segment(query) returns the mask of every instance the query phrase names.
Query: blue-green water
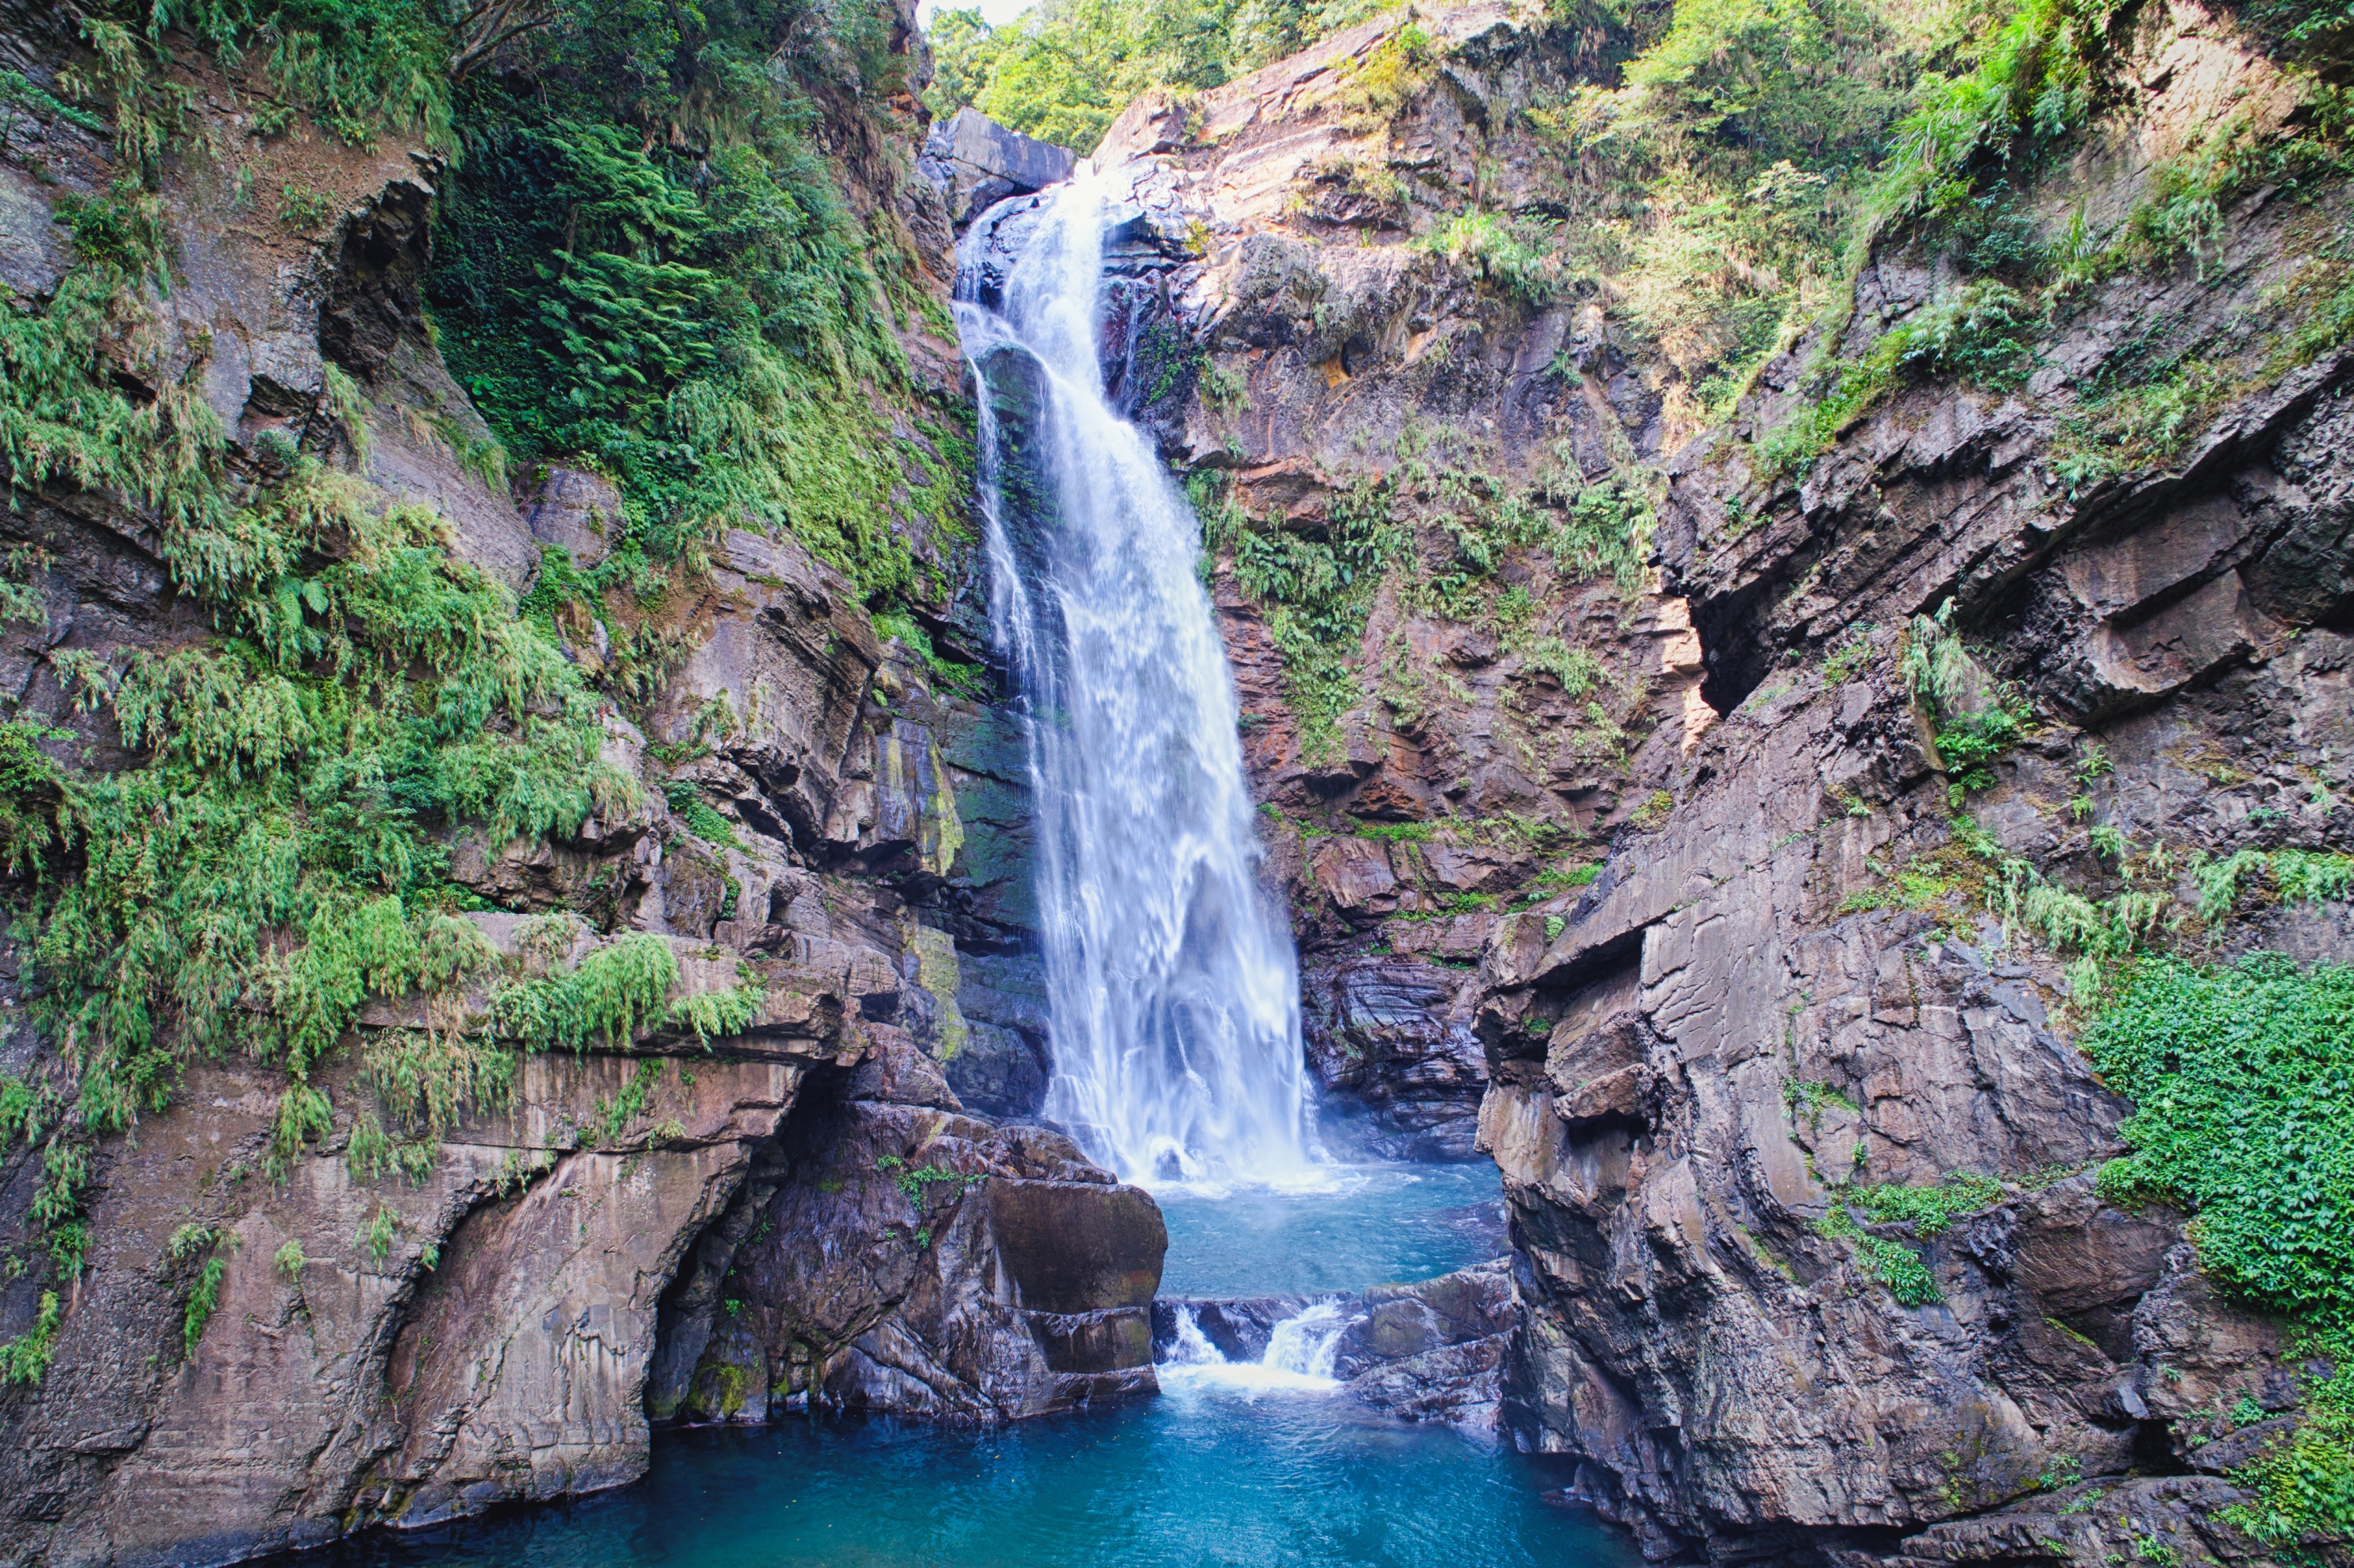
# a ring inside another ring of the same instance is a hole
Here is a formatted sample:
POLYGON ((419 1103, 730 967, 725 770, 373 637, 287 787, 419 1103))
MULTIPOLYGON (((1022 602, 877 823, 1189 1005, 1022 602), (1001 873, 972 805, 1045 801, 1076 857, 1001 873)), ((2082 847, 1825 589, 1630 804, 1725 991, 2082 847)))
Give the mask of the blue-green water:
MULTIPOLYGON (((950 1431, 894 1421, 796 1420, 775 1427, 693 1430, 658 1435, 651 1475, 637 1486, 567 1505, 512 1510, 418 1537, 378 1533, 340 1548, 333 1562, 372 1568, 782 1568, 812 1563, 878 1568, 1095 1568, 1098 1565, 1510 1565, 1636 1568, 1632 1547, 1587 1514, 1544 1500, 1564 1478, 1503 1446, 1443 1428, 1386 1421, 1335 1393, 1172 1375, 1158 1401, 985 1432, 950 1431)), ((1290 1294, 1427 1277, 1499 1252, 1492 1167, 1382 1167, 1346 1174, 1329 1192, 1165 1198, 1172 1245, 1164 1296, 1290 1294)))
POLYGON ((1505 1252, 1500 1174, 1490 1162, 1458 1164, 1379 1165, 1339 1169, 1326 1184, 1299 1192, 1246 1190, 1214 1197, 1180 1192, 1157 1193, 1169 1227, 1170 1245, 1160 1294, 1168 1298, 1212 1298, 1360 1290, 1375 1284, 1416 1282, 1505 1252))

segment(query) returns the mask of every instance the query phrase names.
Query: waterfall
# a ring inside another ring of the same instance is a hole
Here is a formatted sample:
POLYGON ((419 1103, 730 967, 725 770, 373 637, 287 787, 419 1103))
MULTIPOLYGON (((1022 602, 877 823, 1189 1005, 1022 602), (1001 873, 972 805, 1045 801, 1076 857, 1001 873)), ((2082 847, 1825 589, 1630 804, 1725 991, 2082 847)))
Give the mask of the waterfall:
POLYGON ((1137 1182, 1218 1184, 1298 1180, 1310 1169, 1296 965, 1288 933, 1263 900, 1231 679, 1197 570, 1200 526, 1148 440, 1108 405, 1097 352, 1107 198, 1100 178, 1084 166, 1078 179, 1041 196, 1005 202, 973 226, 963 247, 956 311, 960 338, 981 385, 981 470, 994 636, 1018 678, 1038 828, 1036 885, 1048 993, 1053 1070, 1046 1109, 1096 1160, 1137 1182))

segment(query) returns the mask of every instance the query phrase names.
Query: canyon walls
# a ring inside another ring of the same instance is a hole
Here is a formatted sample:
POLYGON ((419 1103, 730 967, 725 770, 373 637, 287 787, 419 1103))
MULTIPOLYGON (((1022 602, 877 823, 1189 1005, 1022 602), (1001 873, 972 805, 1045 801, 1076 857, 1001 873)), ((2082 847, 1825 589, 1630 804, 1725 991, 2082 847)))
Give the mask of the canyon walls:
MULTIPOLYGON (((864 586, 875 557, 808 547, 759 496, 668 557, 642 482, 508 456, 517 410, 482 344, 446 335, 427 297, 453 289, 497 143, 460 150, 431 122, 358 121, 272 71, 265 50, 124 36, 105 13, 12 6, 0 18, 0 270, 9 318, 6 423, 11 886, 5 1086, 0 1559, 60 1564, 221 1562, 627 1482, 644 1471, 653 1420, 764 1418, 773 1398, 991 1422, 1152 1393, 1148 1312, 1166 1238, 1150 1198, 1091 1167, 1059 1136, 988 1120, 1034 1115, 1045 1089, 1044 1025, 1029 902, 1027 765, 978 661, 969 415, 946 323, 951 184, 916 171, 923 50, 907 14, 881 12, 882 64, 822 53, 801 83, 838 233, 876 234, 903 305, 870 373, 830 361, 843 405, 908 454, 867 522, 922 581, 889 597, 864 586)), ((783 504, 795 519, 839 496, 794 470, 783 504)))
MULTIPOLYGON (((2349 494, 2339 235, 2348 197, 2312 83, 2234 18, 2179 4, 2142 7, 2116 35, 2105 109, 2041 162, 1957 164, 1962 217, 1886 224, 1840 298, 1794 326, 1712 418, 1673 342, 1646 332, 1638 264, 1533 259, 1478 223, 1596 222, 1574 188, 1611 155, 1562 156, 1592 58, 1543 17, 1474 6, 1364 26, 1225 89, 1138 102, 1104 143, 1133 205, 1106 345, 1200 503, 1273 860, 1302 945, 1311 1063, 1393 1148, 1459 1154, 1466 1133, 1503 1169, 1524 1315, 1504 1365, 1504 1423, 1517 1442, 1575 1465, 1571 1493, 1634 1529, 1648 1556, 2084 1563, 2267 1557, 2247 1502, 2329 1362, 2299 1355, 2298 1329, 2209 1275, 2179 1204, 2104 1182, 2132 1107, 2080 1047, 2081 1032, 2165 959, 2347 961, 2349 494), (2214 217, 2164 239, 2200 156, 2214 217)), ((1737 252, 1711 285, 1744 298, 1737 252)))
MULTIPOLYGON (((1237 693, 1270 882, 1299 942, 1308 1057, 1354 1139, 1385 1154, 1498 1161, 1513 1222, 1511 1272, 1374 1299, 1349 1370, 1440 1417, 1465 1386, 1653 1558, 2099 1563, 2343 1553, 2253 1510, 2281 1446, 2323 1432, 2310 1328, 2217 1266, 2221 1229, 2132 1160, 2131 1062, 2096 1030, 2191 963, 2347 962, 2349 608, 2344 136, 2322 82, 2252 18, 2150 0, 1983 49, 2052 91, 2002 131, 1909 143, 1854 255, 1827 270, 1833 155, 1703 173, 1755 125, 1647 164, 1623 74, 1649 22, 1484 5, 1373 20, 1225 88, 1140 99, 1097 155, 1119 192, 1101 344, 1110 393, 1187 482, 1237 693)), ((994 1421, 1150 1393, 1159 1213, 1034 1126, 1048 1075, 1023 739, 988 668, 965 384, 943 306, 958 227, 1066 166, 968 118, 928 129, 912 15, 752 41, 798 71, 789 114, 744 113, 685 66, 646 122, 589 112, 578 57, 525 42, 451 104, 482 117, 462 154, 434 110, 376 120, 269 65, 71 9, 0 10, 0 282, 6 290, 0 824, 9 885, 0 1179, 0 1552, 20 1563, 212 1563, 623 1481, 642 1471, 652 1424, 833 1406, 994 1421), (564 102, 571 141, 552 150, 507 103, 564 102), (730 257, 818 254, 822 269, 733 274, 730 257)))

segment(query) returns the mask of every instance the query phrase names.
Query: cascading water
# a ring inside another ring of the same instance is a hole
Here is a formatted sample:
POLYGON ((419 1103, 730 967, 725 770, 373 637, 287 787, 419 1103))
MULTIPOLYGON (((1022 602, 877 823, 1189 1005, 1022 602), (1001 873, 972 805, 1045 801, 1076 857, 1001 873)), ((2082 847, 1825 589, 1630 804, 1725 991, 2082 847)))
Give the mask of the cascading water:
POLYGON ((1146 440, 1108 405, 1097 353, 1107 195, 1084 168, 1079 178, 1023 208, 1026 230, 1009 263, 998 210, 976 225, 966 241, 956 307, 962 343, 981 384, 981 472, 995 634, 1019 677, 1039 829, 1037 889, 1048 988, 1054 1069, 1046 1110, 1101 1161, 1133 1181, 1208 1183, 1295 1181, 1310 1169, 1296 965, 1289 937, 1262 901, 1232 683, 1196 568, 1199 525, 1146 440))
POLYGON ((1201 1383, 1247 1395, 1266 1392, 1327 1393, 1341 1386, 1334 1372, 1341 1337, 1354 1321, 1335 1300, 1310 1303, 1290 1318, 1272 1325, 1267 1345, 1257 1361, 1231 1362, 1200 1328, 1197 1311, 1191 1304, 1175 1307, 1175 1340, 1159 1363, 1164 1388, 1201 1383))

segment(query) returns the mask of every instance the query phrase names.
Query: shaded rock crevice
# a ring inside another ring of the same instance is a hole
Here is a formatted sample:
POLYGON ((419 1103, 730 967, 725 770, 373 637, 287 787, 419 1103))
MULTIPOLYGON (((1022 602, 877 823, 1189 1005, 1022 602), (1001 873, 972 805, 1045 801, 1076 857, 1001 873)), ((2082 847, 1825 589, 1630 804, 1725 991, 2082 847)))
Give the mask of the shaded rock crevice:
POLYGON ((986 1425, 1153 1394, 1149 1313, 1168 1238, 1153 1200, 1087 1163, 1065 1136, 1033 1125, 995 1126, 965 1113, 935 1064, 918 1053, 896 1046, 873 1062, 818 1082, 760 1154, 727 1213, 702 1234, 667 1297, 646 1407, 658 1420, 762 1420, 802 1411, 902 1413, 986 1425))

